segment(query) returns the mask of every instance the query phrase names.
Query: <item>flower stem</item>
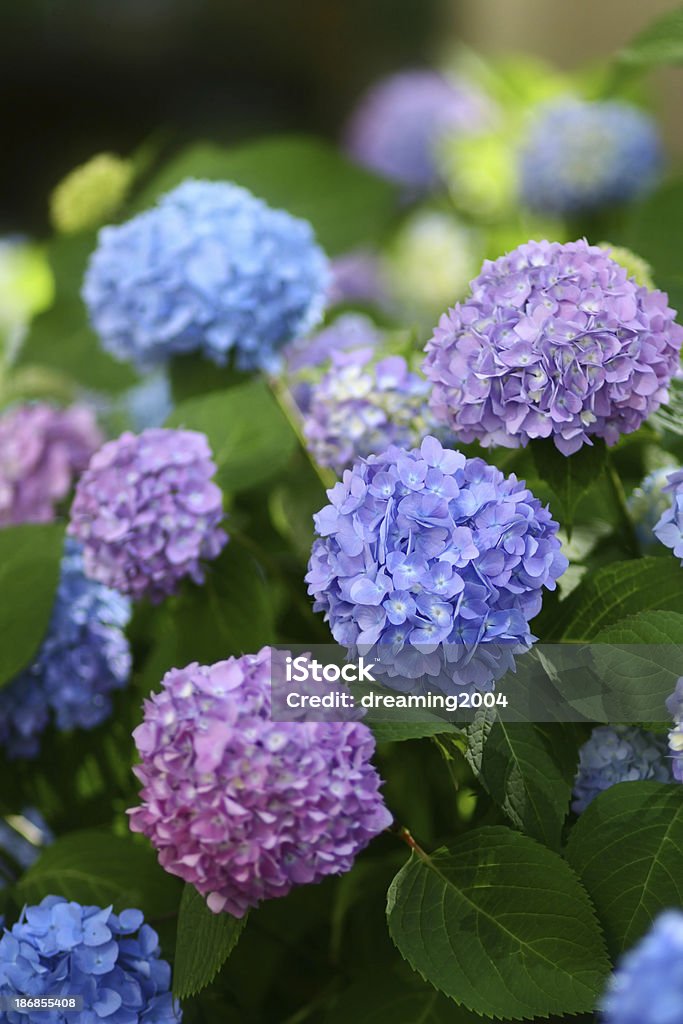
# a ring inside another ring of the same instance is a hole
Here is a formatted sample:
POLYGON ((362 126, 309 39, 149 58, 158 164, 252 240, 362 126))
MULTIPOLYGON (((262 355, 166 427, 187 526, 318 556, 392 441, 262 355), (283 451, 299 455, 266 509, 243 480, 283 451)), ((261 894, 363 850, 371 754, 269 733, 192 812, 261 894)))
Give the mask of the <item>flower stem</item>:
POLYGON ((625 547, 633 557, 640 557, 641 553, 639 544, 628 508, 626 497, 622 483, 611 458, 608 452, 606 466, 608 480, 622 529, 625 547))
POLYGON ((299 412, 289 390, 281 379, 272 376, 268 378, 271 390, 277 402, 295 434, 301 446, 305 452, 314 470, 325 490, 331 488, 336 482, 335 474, 330 469, 320 466, 311 455, 304 436, 299 412))

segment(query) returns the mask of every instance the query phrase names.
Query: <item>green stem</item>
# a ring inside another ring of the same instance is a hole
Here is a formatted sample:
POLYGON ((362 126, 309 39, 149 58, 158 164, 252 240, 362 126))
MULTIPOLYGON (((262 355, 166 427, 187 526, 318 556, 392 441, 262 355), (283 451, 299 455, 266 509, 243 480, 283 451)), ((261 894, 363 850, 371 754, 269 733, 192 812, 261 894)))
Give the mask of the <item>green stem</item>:
POLYGON ((302 427, 300 414, 288 389, 281 379, 269 376, 269 385, 274 396, 308 458, 314 470, 325 490, 331 488, 337 481, 335 474, 330 469, 320 466, 312 456, 306 442, 302 427))
POLYGON ((607 477, 622 528, 625 547, 633 557, 640 557, 641 553, 639 544, 628 508, 626 497, 622 483, 611 458, 608 452, 606 465, 607 477))

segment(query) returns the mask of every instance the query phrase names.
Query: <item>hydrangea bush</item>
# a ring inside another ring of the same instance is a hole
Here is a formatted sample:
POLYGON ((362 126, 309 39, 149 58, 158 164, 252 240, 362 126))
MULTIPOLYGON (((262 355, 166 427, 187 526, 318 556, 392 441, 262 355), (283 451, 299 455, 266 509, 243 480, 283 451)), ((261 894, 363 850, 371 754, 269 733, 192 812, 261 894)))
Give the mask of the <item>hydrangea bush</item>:
POLYGON ((683 776, 683 386, 679 231, 683 189, 644 90, 631 77, 683 47, 678 10, 597 70, 560 73, 528 59, 487 59, 441 46, 442 64, 383 76, 350 112, 336 142, 302 136, 150 147, 115 158, 101 153, 66 176, 51 198, 55 238, 0 242, 0 1022, 335 1024, 342 1021, 548 1021, 554 1024, 682 1024, 683 776), (25 250, 41 268, 35 293, 12 261, 25 250))

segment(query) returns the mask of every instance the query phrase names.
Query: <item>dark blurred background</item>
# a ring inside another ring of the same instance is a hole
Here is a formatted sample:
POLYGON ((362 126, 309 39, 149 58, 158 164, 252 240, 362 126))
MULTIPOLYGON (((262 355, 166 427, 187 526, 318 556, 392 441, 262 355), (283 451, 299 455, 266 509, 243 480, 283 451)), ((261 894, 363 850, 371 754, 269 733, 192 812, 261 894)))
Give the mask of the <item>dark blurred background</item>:
MULTIPOLYGON (((569 5, 545 0, 0 0, 0 86, 3 99, 3 158, 0 162, 0 234, 15 231, 41 234, 47 229, 47 197, 51 188, 71 168, 102 148, 128 155, 153 133, 169 147, 188 139, 211 138, 223 142, 276 130, 312 131, 333 138, 359 91, 378 75, 405 65, 429 62, 449 38, 459 38, 485 52, 526 49, 549 57, 568 68, 609 53, 660 11, 677 6, 674 0, 573 0, 569 5)), ((678 122, 679 95, 670 103, 678 122)))

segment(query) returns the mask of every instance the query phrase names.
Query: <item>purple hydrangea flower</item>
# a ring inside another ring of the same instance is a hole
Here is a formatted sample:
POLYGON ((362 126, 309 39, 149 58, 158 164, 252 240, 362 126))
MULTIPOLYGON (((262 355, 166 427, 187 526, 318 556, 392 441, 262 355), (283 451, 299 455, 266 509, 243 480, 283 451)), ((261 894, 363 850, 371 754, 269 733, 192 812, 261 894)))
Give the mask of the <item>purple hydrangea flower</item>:
POLYGON ((330 324, 320 331, 292 343, 285 351, 287 370, 289 374, 295 374, 320 366, 332 357, 335 353, 358 348, 376 347, 383 336, 371 318, 360 313, 348 312, 339 316, 330 324))
POLYGON ((471 296, 444 314, 426 348, 425 372, 434 385, 430 401, 437 419, 447 424, 462 441, 516 447, 538 437, 551 437, 565 456, 574 453, 594 435, 613 445, 622 434, 634 432, 668 397, 668 385, 678 368, 683 329, 677 325, 664 293, 638 286, 622 267, 599 248, 582 240, 569 243, 529 242, 494 261, 485 261, 480 276, 471 283, 471 296))
POLYGON ((0 527, 25 523, 42 523, 54 520, 56 505, 68 495, 75 477, 85 468, 91 455, 100 445, 103 439, 91 409, 77 405, 62 409, 41 402, 12 408, 0 416, 0 527))
POLYGON ((366 304, 384 306, 389 302, 380 257, 371 251, 362 249, 351 251, 331 260, 330 265, 331 277, 327 297, 328 305, 332 307, 345 304, 366 304))
POLYGON ((676 466, 671 465, 667 467, 657 469, 647 475, 638 487, 634 489, 628 500, 628 507, 633 520, 638 541, 644 549, 656 543, 653 535, 654 530, 662 516, 668 509, 670 505, 670 498, 666 490, 669 476, 676 470, 676 466))
POLYGON ((522 200, 535 212, 552 215, 566 215, 628 201, 651 190, 659 179, 663 164, 663 152, 659 130, 653 118, 630 104, 619 101, 590 102, 564 97, 543 105, 538 109, 520 154, 519 169, 522 200))
POLYGON ((645 937, 632 949, 623 956, 603 998, 601 1007, 603 1024, 680 1024, 683 1004, 683 913, 678 910, 669 910, 660 914, 645 937))
POLYGON ((669 733, 669 747, 673 776, 678 782, 683 782, 683 676, 678 681, 676 689, 667 702, 667 707, 674 720, 674 727, 669 733))
POLYGON ((653 780, 661 782, 670 782, 671 778, 666 739, 634 726, 617 725, 595 727, 588 741, 581 747, 579 764, 574 784, 574 800, 571 807, 577 814, 583 812, 597 795, 619 782, 653 780))
POLYGON ((156 206, 119 226, 104 227, 86 273, 83 294, 94 327, 108 352, 144 367, 163 362, 177 354, 198 351, 221 366, 231 357, 239 370, 272 369, 279 364, 278 351, 284 344, 312 327, 322 315, 328 283, 327 259, 315 241, 310 223, 269 207, 245 190, 230 183, 188 180, 161 198, 156 206))
POLYGON ((162 691, 145 703, 144 723, 133 733, 143 764, 134 770, 142 782, 143 805, 131 811, 131 828, 148 836, 158 850, 161 866, 198 888, 213 912, 226 911, 240 918, 261 900, 285 896, 294 885, 320 882, 324 877, 349 871, 358 852, 392 821, 379 792, 380 780, 371 762, 375 743, 369 728, 357 721, 275 722, 271 715, 271 652, 265 647, 258 654, 229 659, 209 667, 194 664, 166 673, 162 691))
POLYGON ((654 534, 661 543, 672 550, 675 556, 680 559, 683 566, 683 469, 675 471, 668 476, 668 482, 664 490, 669 497, 669 506, 663 513, 654 528, 654 534))
POLYGON ((552 589, 568 564, 556 535, 558 529, 549 512, 513 474, 506 478, 498 469, 445 448, 434 437, 426 437, 419 448, 411 451, 392 446, 383 453, 359 460, 328 493, 330 502, 314 518, 317 533, 306 578, 316 611, 323 611, 336 641, 349 650, 351 658, 365 652, 399 689, 409 680, 427 677, 429 684, 450 693, 461 687, 492 689, 493 681, 514 665, 514 654, 528 649, 533 641, 528 622, 541 610, 543 588, 552 589))
POLYGON ((437 184, 438 178, 435 156, 436 147, 444 135, 475 130, 490 117, 490 104, 484 95, 472 84, 461 79, 451 79, 433 70, 410 69, 387 77, 374 84, 360 100, 347 125, 345 136, 345 149, 356 162, 413 191, 425 191, 437 184))
POLYGON ((144 921, 142 911, 127 908, 116 915, 111 907, 85 906, 50 894, 37 905, 25 907, 18 922, 0 937, 0 996, 82 996, 84 1010, 76 1014, 54 1010, 48 1013, 38 1010, 6 1011, 1 1018, 11 1024, 39 1024, 47 1020, 56 1024, 70 1024, 76 1017, 80 1024, 98 1024, 104 1018, 111 1024, 174 1024, 182 1019, 180 1007, 170 993, 171 971, 169 964, 160 958, 158 934, 144 921))
POLYGON ((333 352, 330 367, 312 391, 310 406, 305 415, 303 429, 309 451, 320 465, 332 468, 338 473, 351 466, 356 458, 380 453, 392 445, 411 447, 427 434, 436 432, 438 428, 427 402, 429 386, 425 379, 410 371, 404 358, 395 354, 373 363, 373 349, 363 348, 345 352, 333 352))
POLYGON ((111 694, 127 684, 131 666, 129 645, 123 631, 130 618, 130 604, 126 597, 84 576, 81 548, 75 541, 67 540, 61 566, 61 575, 46 635, 33 663, 0 690, 0 746, 10 758, 36 757, 39 752, 41 736, 52 721, 60 732, 76 728, 92 729, 107 719, 112 711, 111 694))
POLYGON ((137 435, 127 432, 102 447, 94 456, 78 483, 72 508, 69 532, 83 541, 85 571, 88 576, 136 599, 145 596, 156 602, 175 592, 181 579, 189 575, 197 584, 205 580, 201 560, 216 558, 229 538, 219 526, 223 517, 221 490, 211 479, 216 469, 206 436, 196 431, 151 428, 137 435))

